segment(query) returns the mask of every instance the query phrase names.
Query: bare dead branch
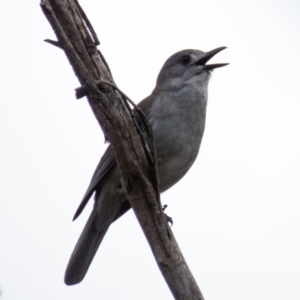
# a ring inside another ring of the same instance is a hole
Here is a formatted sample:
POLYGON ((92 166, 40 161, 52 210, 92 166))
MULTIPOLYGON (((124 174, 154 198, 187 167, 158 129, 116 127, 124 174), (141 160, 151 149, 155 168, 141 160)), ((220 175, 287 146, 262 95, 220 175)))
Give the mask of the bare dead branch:
POLYGON ((159 203, 159 194, 157 182, 155 161, 149 156, 149 152, 143 144, 134 120, 137 110, 131 111, 124 94, 116 87, 107 64, 100 52, 96 47, 99 43, 98 39, 91 25, 77 0, 41 0, 41 6, 42 10, 52 27, 58 39, 58 44, 50 42, 50 43, 63 49, 80 83, 83 88, 80 95, 87 95, 88 101, 104 133, 111 143, 120 172, 122 185, 127 194, 127 198, 134 211, 148 241, 160 269, 175 299, 182 300, 200 300, 204 299, 183 257, 159 203), (106 86, 103 90, 103 82, 106 82, 106 86), (102 84, 96 84, 100 80, 102 84))

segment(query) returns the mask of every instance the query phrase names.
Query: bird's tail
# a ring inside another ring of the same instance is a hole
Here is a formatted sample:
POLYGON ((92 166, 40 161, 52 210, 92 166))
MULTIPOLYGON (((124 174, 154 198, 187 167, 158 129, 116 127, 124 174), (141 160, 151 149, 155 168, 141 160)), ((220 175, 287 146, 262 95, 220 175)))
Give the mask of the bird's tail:
POLYGON ((72 285, 77 284, 82 281, 93 259, 98 248, 108 229, 110 225, 109 221, 107 225, 101 226, 100 231, 97 227, 95 223, 96 210, 93 210, 85 227, 77 243, 69 261, 65 274, 64 282, 68 285, 72 285))

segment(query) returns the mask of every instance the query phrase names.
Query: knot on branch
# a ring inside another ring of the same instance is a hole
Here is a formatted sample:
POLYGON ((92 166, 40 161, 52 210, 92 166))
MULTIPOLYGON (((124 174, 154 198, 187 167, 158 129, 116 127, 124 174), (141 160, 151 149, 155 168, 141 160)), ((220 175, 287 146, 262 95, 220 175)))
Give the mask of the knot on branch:
POLYGON ((89 92, 89 86, 95 84, 100 91, 106 94, 107 92, 108 94, 109 90, 105 85, 106 84, 108 84, 114 87, 114 85, 101 80, 98 80, 90 84, 88 84, 84 86, 79 87, 75 89, 75 95, 77 100, 82 98, 86 96, 88 96, 89 92))

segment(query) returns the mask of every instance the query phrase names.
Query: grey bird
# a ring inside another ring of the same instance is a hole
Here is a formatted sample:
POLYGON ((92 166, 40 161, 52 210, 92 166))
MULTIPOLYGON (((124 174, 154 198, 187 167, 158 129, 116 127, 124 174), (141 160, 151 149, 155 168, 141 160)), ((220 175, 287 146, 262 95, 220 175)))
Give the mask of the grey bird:
MULTIPOLYGON (((224 67, 227 63, 213 64, 205 64, 215 55, 227 47, 220 47, 208 52, 204 52, 197 50, 183 50, 172 55, 164 64, 158 76, 153 93, 137 105, 145 114, 149 123, 152 128, 158 163, 158 179, 160 191, 164 192, 180 180, 187 172, 194 162, 198 154, 205 126, 207 100, 208 96, 208 84, 211 73, 215 68, 224 67)), ((95 171, 90 184, 74 217, 75 220, 82 211, 93 193, 95 193, 95 200, 94 207, 81 235, 70 258, 65 274, 65 284, 70 285, 78 284, 83 279, 98 248, 111 224, 130 209, 130 205, 121 186, 119 173, 111 147, 109 146, 100 161, 95 171)))

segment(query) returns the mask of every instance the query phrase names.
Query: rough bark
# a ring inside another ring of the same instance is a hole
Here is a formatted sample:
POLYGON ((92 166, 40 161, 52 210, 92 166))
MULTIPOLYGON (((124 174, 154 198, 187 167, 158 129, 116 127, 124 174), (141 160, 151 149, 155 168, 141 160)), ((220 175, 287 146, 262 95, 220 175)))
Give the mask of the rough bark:
POLYGON ((105 135, 112 146, 117 163, 121 173, 123 187, 151 248, 160 269, 175 299, 182 300, 204 299, 189 269, 167 222, 166 216, 161 209, 156 177, 155 156, 149 155, 134 123, 134 116, 123 94, 116 87, 108 66, 104 58, 96 46, 100 44, 96 34, 86 16, 76 0, 41 0, 41 8, 52 27, 59 41, 46 40, 64 51, 82 87, 78 92, 80 96, 87 95, 88 101, 105 135), (105 82, 110 84, 100 84, 105 82))

